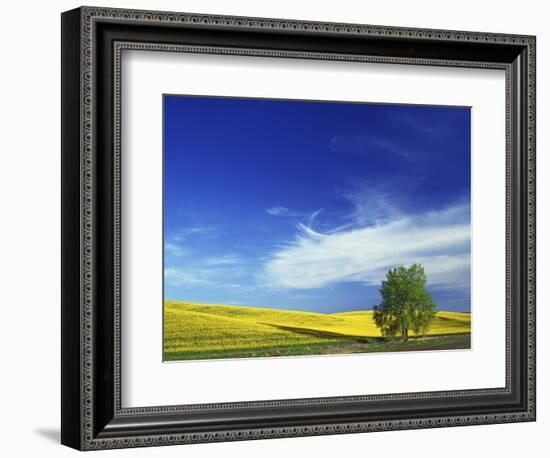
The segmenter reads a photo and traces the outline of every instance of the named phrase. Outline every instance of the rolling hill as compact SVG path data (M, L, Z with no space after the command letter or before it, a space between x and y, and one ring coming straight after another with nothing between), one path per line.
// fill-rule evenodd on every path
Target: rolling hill
M356 311L330 314L239 306L166 301L164 311L164 361L176 360L319 354L437 349L470 348L470 313L439 311L425 338L413 338L407 343L383 340L372 318L372 311Z

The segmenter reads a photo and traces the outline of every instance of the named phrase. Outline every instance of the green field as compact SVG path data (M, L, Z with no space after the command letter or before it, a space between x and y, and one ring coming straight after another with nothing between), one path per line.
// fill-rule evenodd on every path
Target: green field
M372 311L358 311L329 314L238 306L166 301L164 309L164 361L199 359L328 354L391 351L449 349L470 348L470 313L439 311L426 336L413 336L405 344L398 339L388 340L382 337L372 318Z

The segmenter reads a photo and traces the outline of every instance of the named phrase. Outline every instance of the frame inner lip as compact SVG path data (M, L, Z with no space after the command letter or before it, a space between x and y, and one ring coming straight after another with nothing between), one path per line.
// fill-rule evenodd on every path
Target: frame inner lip
M172 406L122 407L120 382L115 384L118 388L116 395L117 407L115 412L122 415L165 414L187 413L196 411L198 406L203 410L216 410L278 407L300 407L315 402L316 407L344 402L380 401L391 398L393 403L405 400L446 398L460 396L491 395L499 394L506 395L511 394L510 374L511 370L507 355L506 374L506 387L405 393L393 393L374 395L338 396L303 399L280 399L276 400L212 403ZM217 46L206 47L202 46L176 45L171 43L137 42L114 39L114 54L113 58L115 87L114 102L115 121L113 128L115 134L115 154L121 154L120 123L120 89L122 82L122 54L123 50L150 51L163 51L216 54L229 54L274 57L281 57L282 53L291 57L302 57L302 52L274 50L261 50L250 48L221 48ZM455 67L480 68L492 68L506 71L506 80L510 77L511 64L476 62L457 62L450 60L439 60L440 65ZM313 59L328 60L341 60L356 59L361 62L379 62L378 58L362 55L335 55L331 53L311 53ZM388 64L416 64L427 65L423 59L417 59L392 57L386 59ZM119 381L121 376L120 349L120 341L116 350L118 375ZM510 339L507 339L507 354L509 353ZM120 303L115 310L120 316ZM116 175L114 180L121 180Z

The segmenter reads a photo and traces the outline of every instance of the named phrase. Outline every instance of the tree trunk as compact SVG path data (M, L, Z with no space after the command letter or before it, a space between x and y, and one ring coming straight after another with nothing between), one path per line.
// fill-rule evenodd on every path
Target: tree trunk
M403 332L403 341L406 342L408 341L408 330L406 327Z

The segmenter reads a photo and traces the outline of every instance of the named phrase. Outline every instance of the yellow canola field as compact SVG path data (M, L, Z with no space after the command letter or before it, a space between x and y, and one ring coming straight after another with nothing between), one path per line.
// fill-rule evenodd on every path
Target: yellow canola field
M258 350L262 354L272 349L275 356L278 348L303 346L303 354L313 354L312 346L332 343L337 344L364 338L375 338L381 335L372 318L372 311L359 311L330 314L239 306L166 301L164 311L164 347L165 359L186 359L186 354L195 358L208 357L208 353L235 352L234 356L239 356L238 352L242 351L249 355L251 350ZM431 336L469 333L471 324L469 313L439 311L426 334Z

